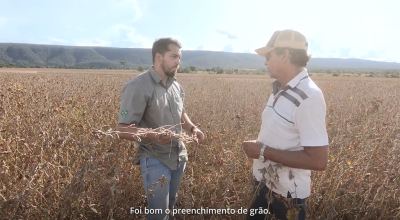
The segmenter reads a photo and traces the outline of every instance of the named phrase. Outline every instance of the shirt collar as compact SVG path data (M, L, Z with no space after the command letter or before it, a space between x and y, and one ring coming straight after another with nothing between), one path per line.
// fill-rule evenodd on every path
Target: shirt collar
M155 70L153 66L151 67L150 67L149 71L151 76L156 83L160 83L162 80L161 78Z
M160 83L162 80L161 78L155 70L153 66L151 66L149 70L151 76L156 83ZM173 79L173 81L176 81L176 78L174 77L168 77L168 79Z
M286 84L288 85L292 88L296 87L303 78L308 77L308 74L307 69L305 69L298 74L290 81Z
M296 87L303 78L308 77L308 74L307 69L305 69L298 74L290 81L287 84L285 88L287 87L291 87L292 88ZM273 87L273 94L276 95L279 91L281 85L279 81L275 80L272 85Z

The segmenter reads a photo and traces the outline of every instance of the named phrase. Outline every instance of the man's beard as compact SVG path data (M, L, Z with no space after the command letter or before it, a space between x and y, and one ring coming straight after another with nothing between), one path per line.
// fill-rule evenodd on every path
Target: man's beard
M176 75L176 71L165 71L165 74L169 77L174 77Z
M177 69L175 71L167 70L166 65L165 67L165 62L163 61L161 65L161 66L163 70L166 75L166 76L170 77L174 77L176 75Z

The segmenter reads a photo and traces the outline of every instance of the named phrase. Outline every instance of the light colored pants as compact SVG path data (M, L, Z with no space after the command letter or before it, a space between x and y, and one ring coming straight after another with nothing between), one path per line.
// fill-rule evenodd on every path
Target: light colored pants
M150 220L169 220L174 218L165 214L165 209L170 209L172 215L172 211L176 199L178 190L182 180L183 174L186 164L186 162L181 165L178 169L174 170L170 169L157 159L149 158L141 158L140 163L141 171L145 190L148 203L150 209L157 213L157 214L148 214L147 219ZM157 183L158 180L161 179L163 175L167 178L168 184ZM148 189L153 189L152 193L152 198ZM163 210L161 214L158 214L159 210ZM153 184L157 184L156 186L154 189L153 188Z

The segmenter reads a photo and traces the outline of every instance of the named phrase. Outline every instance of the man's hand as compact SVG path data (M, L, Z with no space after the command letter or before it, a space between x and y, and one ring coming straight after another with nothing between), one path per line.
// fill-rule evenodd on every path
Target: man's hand
M263 144L256 141L257 140L254 140L250 141L246 141L242 142L242 147L246 154L248 158L257 159L259 158L261 149Z
M205 136L201 130L197 128L193 122L191 122L191 121L186 113L184 113L181 119L182 127L188 134L192 133L192 135L196 137L198 141L198 144L202 144L205 137ZM191 130L193 127L193 131Z
M193 129L193 133L192 134L198 139L198 143L201 144L202 144L204 139L204 135L201 130L196 127Z

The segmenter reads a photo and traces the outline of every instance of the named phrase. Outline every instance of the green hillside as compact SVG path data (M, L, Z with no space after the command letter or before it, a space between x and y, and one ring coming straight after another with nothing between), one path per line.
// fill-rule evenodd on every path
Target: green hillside
M46 67L69 68L134 68L151 66L152 62L151 53L151 49L131 48L90 47L26 44L0 43L0 66L13 67ZM183 56L181 62L181 67L192 66L204 69L216 67L227 69L266 69L263 64L264 59L255 54L245 53L237 53L206 51L196 51L182 50ZM312 58L308 66L309 69L357 69L370 70L374 69L387 70L400 70L400 63L388 62L384 62L356 59L320 58ZM120 64L124 61L124 65Z

